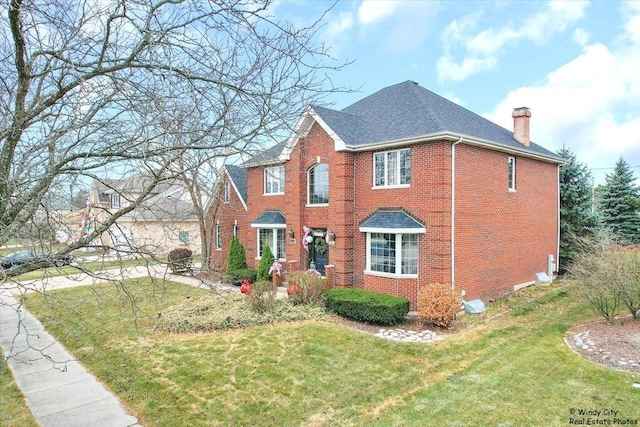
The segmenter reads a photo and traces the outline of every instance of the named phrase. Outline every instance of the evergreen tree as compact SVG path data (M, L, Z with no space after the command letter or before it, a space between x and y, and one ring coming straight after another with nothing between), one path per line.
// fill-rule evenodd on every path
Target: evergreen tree
M613 173L606 176L606 183L602 189L600 204L599 205L604 225L610 229L619 242L628 244L633 243L637 244L640 243L640 190L635 184L636 179L627 162L620 158L616 165Z
M247 269L246 255L244 246L240 242L235 236L232 239L229 250L227 261L227 267L226 271L228 275L239 270Z
M575 154L569 149L563 148L557 152L566 162L560 169L560 238L559 271L564 271L579 251L580 241L593 235L599 225L598 217L593 211L592 188L592 176L586 165L578 161Z
M267 244L263 247L261 259L258 269L257 278L258 281L271 281L271 276L269 272L275 260L274 256L271 249Z

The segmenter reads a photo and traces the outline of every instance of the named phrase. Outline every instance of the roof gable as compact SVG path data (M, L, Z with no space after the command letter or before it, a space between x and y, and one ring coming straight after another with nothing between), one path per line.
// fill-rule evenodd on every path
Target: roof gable
M239 197L246 211L247 209L248 194L247 175L247 170L238 166L232 165L225 165L228 177L231 183Z

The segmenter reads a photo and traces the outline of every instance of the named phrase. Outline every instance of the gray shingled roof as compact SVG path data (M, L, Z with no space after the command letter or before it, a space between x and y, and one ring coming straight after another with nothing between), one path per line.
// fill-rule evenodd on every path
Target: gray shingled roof
M230 177L245 203L248 201L247 180L247 170L238 166L232 165L225 165L227 171Z
M245 167L248 166L252 166L272 164L280 162L279 156L285 146L287 141L283 141L275 145L256 155L241 165Z
M528 148L513 139L513 131L504 128L424 88L412 81L406 81L383 89L347 107L340 112L319 107L312 107L328 125L332 129L340 136L347 146L356 147L360 145L433 135L443 133L450 133L467 136L496 143L505 146L549 157L559 158L556 154L533 143Z
M286 225L286 220L283 214L279 211L272 211L268 210L263 212L252 222L252 226L261 225Z
M360 223L360 229L398 229L424 231L425 227L424 225L401 209L395 210L378 210Z
M360 146L412 138L417 138L448 133L459 136L465 136L484 141L509 149L514 149L558 160L562 160L558 155L532 142L528 148L514 139L512 130L506 129L426 89L411 80L402 83L387 87L339 111L314 105L312 108L320 117L344 142L347 147L356 148ZM272 147L242 165L247 166L278 162L278 156L284 147L284 142Z

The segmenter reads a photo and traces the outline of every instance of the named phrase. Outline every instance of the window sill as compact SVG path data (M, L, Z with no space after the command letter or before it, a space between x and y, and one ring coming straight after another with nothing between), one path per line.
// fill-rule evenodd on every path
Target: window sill
M515 193L518 191L515 189L510 188L508 191L510 192L508 193Z
M368 276L372 276L388 278L395 279L418 279L418 275L416 274L402 274L388 273L366 270L365 269L364 274Z
M284 192L280 193L263 193L263 196L281 196L285 194Z
M329 205L328 203L322 204L311 204L307 203L305 206L309 208L320 207L328 207Z
M380 186L373 186L372 189L373 190L394 189L397 189L410 188L410 184L400 184L400 185Z

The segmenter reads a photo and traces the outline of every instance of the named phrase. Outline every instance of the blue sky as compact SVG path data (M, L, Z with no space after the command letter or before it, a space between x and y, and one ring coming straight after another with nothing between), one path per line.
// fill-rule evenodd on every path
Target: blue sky
M595 2L567 1L556 2L510 1L402 1L361 0L339 2L328 12L318 36L337 60L355 60L353 64L331 77L335 84L360 89L358 93L336 95L334 108L340 109L386 86L411 80L507 128L512 129L511 110L525 105L531 109L531 135L533 141L553 151L565 146L575 152L580 160L592 168L596 184L604 182L604 176L621 156L631 165L636 176L640 177L640 1L624 2L605 1ZM333 2L281 0L274 3L272 12L276 17L303 24L318 18Z

